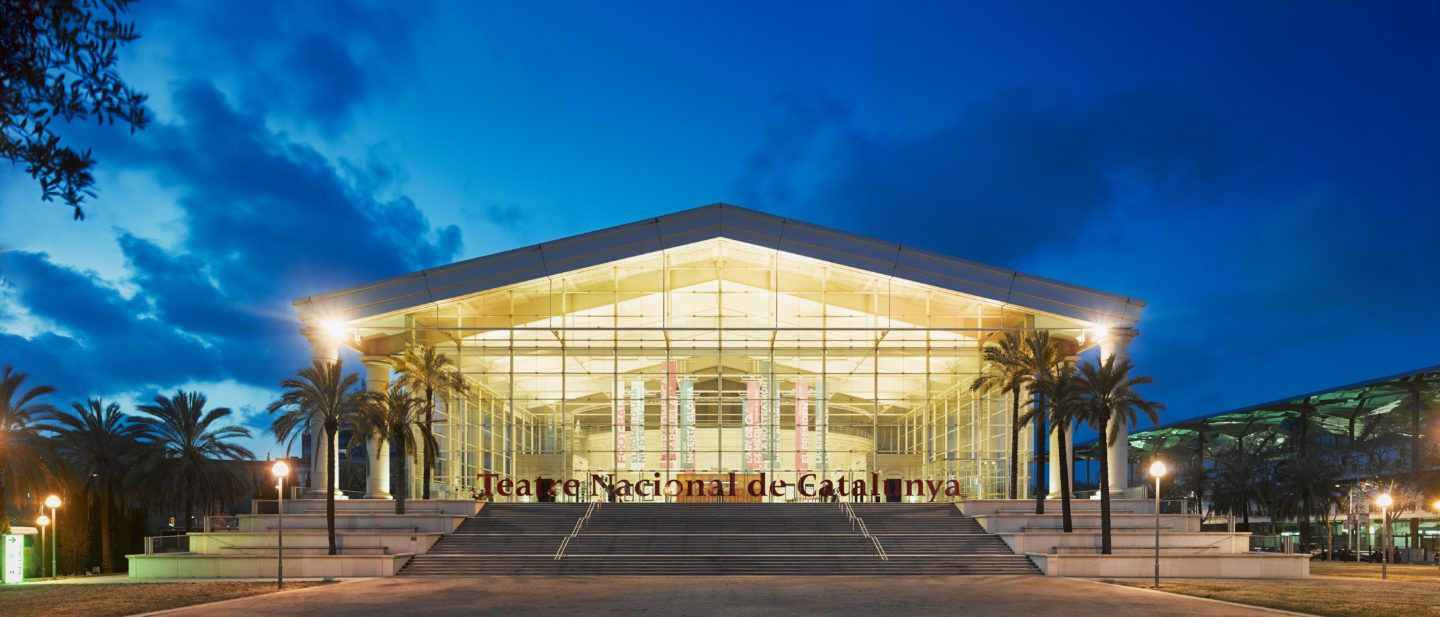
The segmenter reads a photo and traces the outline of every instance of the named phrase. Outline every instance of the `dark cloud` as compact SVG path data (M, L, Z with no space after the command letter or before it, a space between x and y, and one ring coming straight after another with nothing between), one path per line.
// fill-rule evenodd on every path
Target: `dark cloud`
M846 111L834 102L802 103L783 101L791 120L771 129L769 143L755 154L736 188L743 201L761 208L798 212L848 228L868 230L869 234L998 264L1014 264L1030 254L1046 251L1060 238L1074 236L1078 227L1110 213L1117 201L1138 182L1151 190L1188 191L1225 173L1231 164L1223 135L1205 113L1162 90L1139 90L1088 102L1049 102L1027 92L1002 92L964 107L952 125L916 136L897 137L870 134L850 127Z
M1382 164L1370 154L1339 147L1310 150L1237 130L1234 121L1160 88L1142 88L1091 99L1050 99L1010 90L964 105L952 124L919 134L892 137L858 130L845 106L829 101L780 100L784 113L735 185L742 203L925 248L1146 299L1150 303L1131 353L1143 372L1157 378L1148 394L1170 406L1169 421L1432 364L1440 336L1431 322L1440 297L1440 180L1415 170L1440 168L1440 151L1392 151Z
M30 314L55 326L55 331L42 332L28 338L0 332L0 363L13 364L34 376L38 382L67 388L63 395L77 398L91 392L112 392L145 384L221 378L225 373L217 351L209 344L160 320L141 297L126 298L94 274L56 265L43 253L8 251L0 254L0 281Z
M264 117L237 111L208 83L192 82L179 87L174 102L184 123L156 126L135 140L107 142L102 156L112 165L155 172L177 192L186 232L171 248L123 231L117 239L138 291L128 298L93 274L59 266L42 253L5 252L2 274L11 299L57 331L28 339L10 334L0 340L0 357L20 359L36 377L81 393L157 387L197 380L235 379L243 383L269 387L305 360L305 352L289 302L296 297L450 261L461 251L458 228L433 228L410 198L394 192L391 171L375 166L334 165L314 149L266 129Z
M241 3L189 2L138 5L137 21L145 31L163 32L174 46L167 61L183 75L204 75L237 96L239 106L316 127L333 136L344 128L355 110L378 90L401 85L413 72L416 25L430 13L429 2L392 3L364 0L285 2L278 0L257 0Z

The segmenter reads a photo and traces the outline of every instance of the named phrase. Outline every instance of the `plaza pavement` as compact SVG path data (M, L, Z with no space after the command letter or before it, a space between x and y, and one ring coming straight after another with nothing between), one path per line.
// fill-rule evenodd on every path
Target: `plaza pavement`
M883 617L982 615L1062 615L1068 617L1117 617L1128 615L1202 617L1278 615L1283 613L1081 580L1034 576L763 577L759 576L674 577L523 577L386 578L348 582L165 612L166 617L253 617L257 615L375 617L575 615L589 617L648 615L668 617L731 616L856 615Z

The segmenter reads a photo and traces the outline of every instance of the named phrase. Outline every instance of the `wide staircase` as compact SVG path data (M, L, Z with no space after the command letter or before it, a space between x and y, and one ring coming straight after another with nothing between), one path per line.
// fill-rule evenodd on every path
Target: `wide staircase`
M753 574L823 575L828 574L1039 574L1034 565L949 504L771 504L606 504L490 504L439 540L426 554L415 556L399 574L419 576L521 574L618 575Z

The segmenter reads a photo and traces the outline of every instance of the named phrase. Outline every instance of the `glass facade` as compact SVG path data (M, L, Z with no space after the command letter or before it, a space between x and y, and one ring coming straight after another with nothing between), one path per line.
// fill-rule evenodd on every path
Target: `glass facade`
M984 299L727 239L713 239L509 286L354 324L362 341L388 342L391 350L419 342L435 345L455 360L474 388L469 397L447 399L436 421L440 452L434 488L441 496L469 497L483 472L519 478L580 479L587 489L591 473L624 479L708 479L727 473L768 475L794 484L801 475L959 480L966 498L999 498L1008 484L1009 394L975 394L969 387L981 369L981 344L990 334L1007 329L1084 327L1081 323L1027 312ZM1031 436L1026 434L1019 456L1028 461ZM793 491L782 499L804 499Z

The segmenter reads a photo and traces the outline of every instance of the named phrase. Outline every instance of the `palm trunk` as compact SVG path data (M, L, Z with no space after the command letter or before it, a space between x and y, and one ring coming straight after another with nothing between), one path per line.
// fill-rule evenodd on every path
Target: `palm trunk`
M10 534L10 520L8 516L8 506L7 497L5 491L5 482L0 480L0 534Z
M1063 531L1069 533L1073 531L1070 488L1071 475L1072 471L1069 464L1065 422L1056 423L1056 429L1058 436L1058 456L1061 463L1061 475L1060 479Z
M112 565L113 561L111 542L110 497L108 488L102 488L100 504L101 518L101 541L102 563L102 573L113 573Z
M1412 391L1413 397L1411 419L1412 434L1410 439L1411 471L1416 481L1420 481L1422 451L1420 440L1421 429L1420 424L1420 394L1418 387ZM1418 524L1418 519L1410 519Z
M434 391L433 387L426 387L426 414L422 434L424 441L422 446L423 460L422 483L422 500L429 500L431 496L432 467L434 463L434 453L431 446L433 429L434 413Z
M392 435L391 441L394 445L395 451L389 460L393 498L395 502L395 514L405 514L405 501L408 491L408 483L405 474L405 458L407 454L404 448L404 434L398 432Z
M189 533L193 512L193 483L189 473L187 470L185 482L185 488L183 492L185 502L184 507L183 532Z
M1034 476L1035 492L1035 514L1044 514L1044 503L1045 495L1044 472L1047 461L1045 457L1047 432L1044 416L1036 415L1034 421L1035 447L1035 472Z
M335 456L327 456L325 464L326 468L326 482L325 486L326 504L326 515L328 542L328 555L338 555L335 528L335 499L334 488L336 479ZM326 426L323 438L333 445L332 437L337 431Z
M1018 498L1018 455L1020 432L1020 420L1019 403L1020 389L1017 384L1012 390L1011 438L1010 443L1008 499L1014 500Z
M1102 539L1101 554L1112 554L1110 499L1109 492L1108 469L1108 457L1103 454L1099 456L1100 462L1100 473L1101 529ZM1101 422L1099 434L1099 443L1108 444L1108 420Z
M1205 461L1204 453L1205 441L1203 429L1197 432L1197 453L1198 463L1196 475L1197 481L1197 489L1196 493L1197 505L1197 510L1203 506L1206 487L1206 474L1204 465Z

